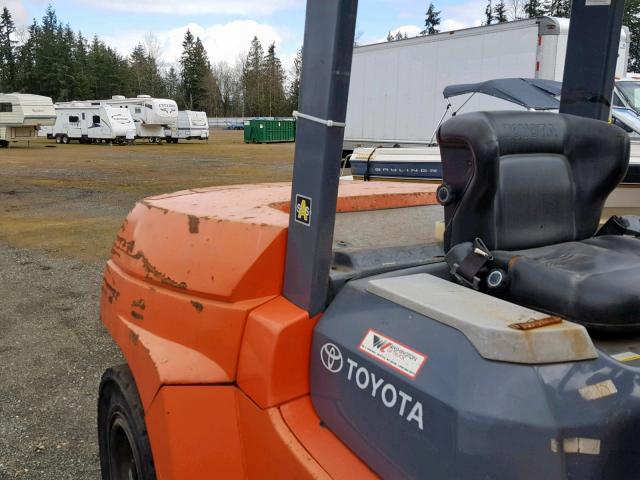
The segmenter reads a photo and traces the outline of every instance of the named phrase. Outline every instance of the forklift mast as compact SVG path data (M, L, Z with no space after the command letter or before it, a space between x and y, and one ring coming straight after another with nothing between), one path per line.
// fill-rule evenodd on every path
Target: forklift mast
M285 270L284 296L313 316L324 310L328 291L341 157L353 51L358 0L307 0L307 6L300 94L297 133ZM573 0L561 101L561 112L608 121L624 5L623 0Z
M624 0L573 0L572 5L569 34L561 96L560 112L607 121L610 117L614 81L624 10Z
M314 315L324 310L327 296L342 149L356 22L357 0L308 0L307 5L300 93L297 133L284 284L284 295L295 304Z

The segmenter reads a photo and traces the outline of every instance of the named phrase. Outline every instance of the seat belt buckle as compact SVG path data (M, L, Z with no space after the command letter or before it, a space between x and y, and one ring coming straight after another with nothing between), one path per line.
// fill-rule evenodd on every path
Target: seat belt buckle
M454 263L450 271L451 275L461 284L475 290L479 290L481 280L478 274L483 267L489 262L493 261L493 257L486 245L480 238L475 238L472 249L460 263Z
M471 281L463 276L458 272L460 265L455 263L450 270L450 274L462 285L475 290L479 290L480 283L480 279L478 276L474 276Z

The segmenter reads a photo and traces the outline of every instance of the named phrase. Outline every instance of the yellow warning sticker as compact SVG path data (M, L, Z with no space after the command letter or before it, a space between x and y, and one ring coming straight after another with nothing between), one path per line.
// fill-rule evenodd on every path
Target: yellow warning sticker
M623 352L611 355L611 357L620 362L629 362L637 360L640 360L640 355L639 353L631 352L627 351L629 352Z
M308 197L302 195L296 194L295 217L296 222L301 223L307 226L311 226L312 203L312 199Z

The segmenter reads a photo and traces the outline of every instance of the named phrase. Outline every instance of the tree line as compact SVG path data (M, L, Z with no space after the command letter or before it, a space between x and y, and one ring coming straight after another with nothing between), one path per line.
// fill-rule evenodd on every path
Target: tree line
M292 71L286 72L277 54L275 42L264 49L257 37L252 40L247 54L239 57L234 65L223 61L212 63L201 39L187 30L182 44L183 50L177 65L166 65L162 62L159 41L150 33L135 47L129 56L123 56L96 36L89 40L59 20L53 7L49 5L41 21L34 20L24 33L19 35L10 11L5 6L0 14L0 92L23 92L48 96L55 101L65 101L109 98L113 95L135 96L141 94L176 100L180 108L206 111L209 116L227 117L240 116L289 116L297 107L299 90L302 50L298 51Z
M291 71L287 72L277 54L275 43L264 48L256 36L251 42L247 54L240 56L234 64L221 61L213 64L200 38L187 31L182 44L183 50L177 65L164 65L158 40L151 33L135 47L130 55L123 56L96 36L89 40L59 20L53 7L49 5L41 21L34 20L25 32L18 32L9 9L5 6L0 14L0 92L25 92L50 96L55 101L104 99L116 94L130 96L141 94L175 99L181 109L204 110L211 116L287 116L297 108L302 60L302 48L298 51ZM542 16L569 17L572 0L489 0L484 13L486 25ZM631 30L629 71L640 71L640 0L626 0L623 24ZM419 35L439 34L442 13L430 2L425 14L424 28ZM399 32L394 35L389 32L387 41L407 39L407 33Z

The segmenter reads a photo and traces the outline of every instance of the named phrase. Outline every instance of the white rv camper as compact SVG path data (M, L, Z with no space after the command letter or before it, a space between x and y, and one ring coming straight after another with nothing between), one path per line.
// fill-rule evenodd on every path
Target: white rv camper
M65 102L56 105L56 113L57 117L51 135L59 143L67 144L72 140L76 140L80 143L113 142L119 143L132 142L136 135L136 128L132 117L129 111L116 108L106 104L95 105L85 102Z
M153 142L160 142L165 136L165 129L170 128L176 124L178 119L178 108L175 101L168 99L163 99L153 98L147 95L139 95L135 98L127 98L116 94L112 99L96 101L91 103L106 103L115 108L125 109L129 111L136 125L136 138L146 138Z
M42 126L53 125L55 121L56 116L53 103L51 98L43 96L17 93L5 94L0 94L0 147L7 147L10 141L33 138L37 136L38 129Z
M345 130L344 150L350 151L359 146L417 146L430 144L435 130L448 104L443 97L443 90L447 85L474 83L500 78L530 78L562 81L569 27L569 19L543 17L539 18L465 29L401 40L357 47L354 51ZM464 112L522 108L506 101L481 95L469 95L452 101L453 111L465 103ZM623 26L619 48L616 77L625 77L629 48L629 31Z
M209 126L208 119L206 112L185 110L186 111L179 111L177 124L165 130L166 142L178 143L179 139L193 140L208 140L209 136Z

